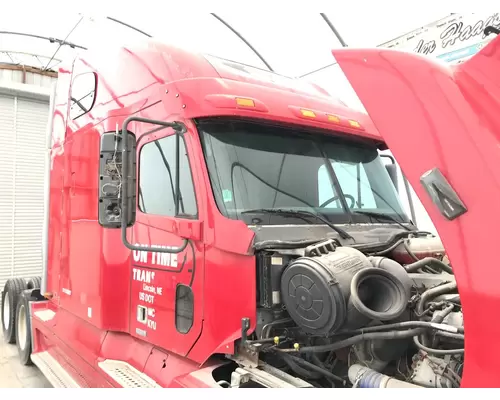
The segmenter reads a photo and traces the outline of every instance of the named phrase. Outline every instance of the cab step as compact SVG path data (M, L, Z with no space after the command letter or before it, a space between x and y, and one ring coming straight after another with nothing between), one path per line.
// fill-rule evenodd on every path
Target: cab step
M31 355L31 359L54 388L80 388L80 386L52 355L46 351L37 353Z
M129 364L123 361L106 359L106 360L98 363L98 366L110 377L124 388L162 388L155 381Z

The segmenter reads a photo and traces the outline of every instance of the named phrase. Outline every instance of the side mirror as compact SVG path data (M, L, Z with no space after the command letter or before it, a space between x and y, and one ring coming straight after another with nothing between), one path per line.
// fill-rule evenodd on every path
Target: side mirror
M399 192L398 179L397 166L394 164L386 164L385 167L389 175L389 176L393 183L397 191Z
M123 136L114 132L108 132L101 135L100 152L99 175L99 199L98 216L100 225L106 228L120 228L122 223L122 219L125 219L127 226L131 226L135 223L136 203L136 140L134 134L128 133L127 158L127 179L123 179L123 166L122 161L123 153ZM122 183L127 184L126 193L127 198L125 210L122 209Z

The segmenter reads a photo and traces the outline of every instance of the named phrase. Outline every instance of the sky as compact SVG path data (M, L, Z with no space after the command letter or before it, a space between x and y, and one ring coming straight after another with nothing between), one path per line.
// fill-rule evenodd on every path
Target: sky
M158 1L140 0L141 8L127 6L106 10L70 5L53 13L42 7L40 12L20 13L13 11L0 13L0 30L27 33L64 39L71 32L67 40L88 47L102 46L108 43L141 39L142 35L113 22L105 20L106 16L114 17L135 26L159 39L181 46L199 50L264 68L266 67L251 50L232 32L208 13L193 13L183 10L164 13L149 12ZM304 74L332 62L331 49L341 45L317 12L288 13L264 12L259 8L254 10L217 12L220 16L240 32L264 57L276 72L292 76ZM450 13L411 10L407 13L400 11L396 19L393 15L370 10L365 7L362 14L355 9L357 2L353 1L342 7L342 12L335 11L325 12L349 46L359 47L363 46L372 47L440 18ZM9 35L0 34L0 50L12 50L30 52L50 57L58 45L41 40ZM61 49L55 58L63 57L67 52Z
M49 7L46 3L25 0L0 14L0 62L21 62L42 67L56 67L60 60L67 60L75 55L75 51L66 46L58 50L58 45L44 40L2 33L1 31L25 33L62 39L93 50L106 49L107 45L145 39L143 35L106 19L107 15L130 24L165 42L241 62L266 69L261 60L233 33L219 21L203 9L208 2L196 6L196 13L192 12L194 6L186 0L182 1L183 7L178 11L168 7L166 1L138 0L130 3L107 0L101 4L91 0L76 2L52 0ZM276 72L289 76L300 76L335 62L330 50L342 46L317 11L307 9L307 3L301 2L298 8L289 2L272 1L273 5L287 5L279 12L269 9L265 3L254 0L249 8L243 1L235 2L216 13L234 27L257 49ZM374 47L451 14L445 8L425 7L425 0L420 0L421 7L395 7L394 3L380 1L376 2L352 1L337 4L329 1L329 8L323 9L349 47ZM362 105L338 67L334 66L308 77L339 97L350 106L363 111ZM424 217L424 229L435 230L417 198L417 206ZM37 57L28 57L21 53L35 53Z
M106 19L107 16L123 21L140 29L160 40L179 46L267 69L258 56L225 26L208 12L203 12L201 4L213 4L209 1L200 4L194 14L185 0L181 1L184 6L175 11L166 6L167 1L143 0L128 3L106 0L105 7L95 0L88 0L84 2L52 0L50 8L43 3L32 0L24 0L20 5L0 14L0 31L18 32L62 39L95 50L104 49L111 44L129 43L146 38L142 34ZM342 46L318 12L297 10L292 3L272 0L273 5L287 4L286 11L272 10L259 0L255 0L243 11L234 7L235 2L226 4L222 12L215 12L238 31L257 49L276 72L289 76L301 76L335 62L330 50ZM395 3L388 1L370 2L360 0L344 2L341 7L330 1L325 13L350 47L374 47L450 14L442 8L422 7L407 10L391 7ZM0 62L18 62L43 68L50 67L57 68L59 61L71 59L76 51L66 46L59 49L57 43L0 32ZM341 99L351 107L364 111L363 107L337 65L307 77L320 84L329 92L342 93ZM36 58L22 53L36 53Z

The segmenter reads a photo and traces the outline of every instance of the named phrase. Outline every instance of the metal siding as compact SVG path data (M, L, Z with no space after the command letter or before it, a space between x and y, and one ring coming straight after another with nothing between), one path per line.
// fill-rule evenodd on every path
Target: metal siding
M41 240L42 236L43 212L45 133L49 107L48 103L19 97L0 96L0 243L0 290L3 290L3 286L6 279L13 276L28 277L40 275L42 266Z
M15 152L15 98L11 96L6 96L2 95L0 98L0 291L2 291L6 279L13 275L13 243L12 239L13 227L12 209L14 202L14 168L13 155Z

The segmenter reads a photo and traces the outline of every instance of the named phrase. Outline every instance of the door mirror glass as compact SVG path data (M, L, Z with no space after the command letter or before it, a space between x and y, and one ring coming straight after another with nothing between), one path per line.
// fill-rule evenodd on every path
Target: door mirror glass
M114 132L106 133L101 136L100 151L99 176L99 222L103 227L110 228L121 228L122 218L126 219L127 226L131 226L135 223L136 195L136 140L134 134L128 133L128 142L127 171L128 179L123 180L123 166L122 162L123 152L123 140L121 135ZM125 211L122 205L122 182L127 182L127 197L125 203Z

